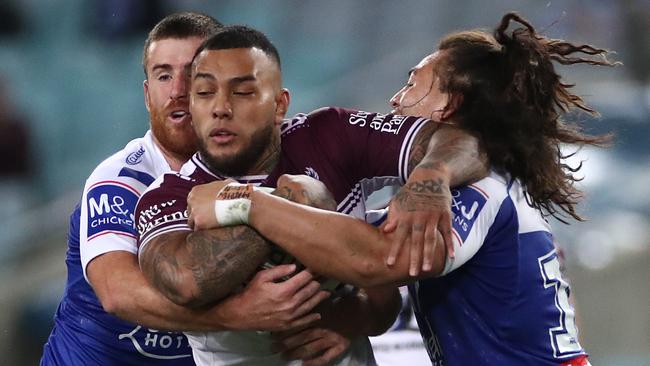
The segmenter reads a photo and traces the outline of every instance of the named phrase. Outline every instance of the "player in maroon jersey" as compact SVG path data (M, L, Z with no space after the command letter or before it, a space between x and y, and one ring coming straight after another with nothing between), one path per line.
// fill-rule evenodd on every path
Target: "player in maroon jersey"
M159 289L175 302L191 306L201 306L218 300L244 281L269 254L268 244L253 231L245 227L194 232L188 226L185 197L193 185L236 175L241 182L261 183L273 169L288 169L291 157L280 153L280 126L289 103L289 94L281 85L279 58L276 51L265 42L250 44L250 35L256 43L263 35L244 27L231 27L214 36L197 52L192 75L191 107L197 133L201 141L200 151L181 171L181 175L165 175L139 201L136 219L140 235L139 257L143 271ZM424 182L433 184L436 189L413 192L417 197L443 203L433 207L434 216L439 217L441 210L448 215L450 201L448 183L462 183L468 177L454 174L465 170L466 161L450 160L461 165L447 167L448 151L458 151L458 143L435 155L436 145L430 144L431 136L439 126L423 118L387 115L331 108L322 110L304 118L298 117L285 126L285 137L308 128L332 132L328 143L313 140L314 146L324 143L322 152L339 155L334 159L325 155L321 156L316 169L308 170L335 183L340 174L348 176L348 182L336 190L337 203L352 213L363 201L360 197L385 183ZM341 334L347 337L380 333L391 323L398 309L399 299L394 289L366 289L361 296L348 296L339 305L338 324L325 324L335 329L335 338ZM476 141L464 135L463 143L474 147L466 156L473 166L482 166L476 150ZM355 163L337 167L327 167L329 161ZM369 156L365 147L371 145L378 151L377 156ZM295 306L303 310L310 299L300 299ZM429 223L430 214L415 211ZM314 343L328 338L312 334ZM209 339L219 342L216 336L209 335ZM314 291L315 297L322 296L322 292ZM419 231L423 237L426 231L420 227ZM371 180L384 177L383 181Z

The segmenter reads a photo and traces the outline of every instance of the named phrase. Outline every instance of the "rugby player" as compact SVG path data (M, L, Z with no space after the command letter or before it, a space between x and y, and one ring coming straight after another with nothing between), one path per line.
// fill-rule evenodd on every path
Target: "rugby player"
M578 340L568 282L563 279L550 228L544 216L582 220L574 208L582 195L574 186L576 168L565 166L559 144L600 145L608 141L609 136L590 136L582 133L576 124L562 119L568 110L577 109L596 115L556 72L552 60L567 65L587 63L592 65L613 66L606 58L595 59L584 55L606 56L607 51L588 45L576 45L538 35L532 25L515 13L507 13L492 35L482 31L465 31L446 36L440 43L437 51L427 56L411 70L408 82L390 101L397 113L430 116L440 122L455 124L476 134L488 155L492 168L488 177L452 191L453 230L455 258L446 257L444 245L435 246L431 270L421 273L417 282L410 276L408 257L399 254L393 267L385 267L383 259L390 250L391 235L346 215L305 207L238 183L218 182L195 188L190 195L188 210L195 229L247 223L317 273L359 286L398 285L408 283L420 329L433 365L589 365L586 354ZM307 178L283 177L285 187L299 193L306 185L323 184L337 196L337 182L330 181L316 165L322 157L314 155L318 149L302 144L301 156L290 150L289 136L283 136L282 148L291 158L281 170L298 172L305 166L313 167L322 182L309 182ZM324 112L317 112L305 118L294 120L294 124L304 124ZM295 129L296 139L314 138L305 130ZM370 123L370 118L358 118L358 124ZM510 22L521 25L508 33ZM398 193L394 200L409 200ZM203 119L195 106L195 119ZM328 164L341 164L340 159L335 159ZM430 189L421 184L419 190Z
M234 176L241 182L254 185L262 184L273 169L282 169L290 155L280 151L280 127L289 104L289 93L281 84L280 60L276 49L263 34L247 27L226 27L201 46L193 63L190 107L199 141L199 152L176 174L167 174L157 180L140 199L136 212L136 222L139 233L139 256L141 267L153 284L173 301L186 306L202 306L212 303L229 294L266 260L269 253L269 243L244 225L227 231L192 232L187 221L186 196L194 185ZM310 154L314 158L321 157L310 174L321 174L320 166L328 164L328 159L338 163L328 177L334 181L349 178L337 187L334 197L339 209L347 213L365 215L364 196L386 185L403 182L411 177L422 180L428 168L445 182L465 179L470 174L450 176L449 172L463 171L466 166L481 166L474 139L464 133L453 147L446 146L447 150L456 151L458 145L473 144L474 149L448 169L432 169L427 166L416 167L427 151L427 159L434 159L427 150L431 134L439 126L424 118L387 115L332 108L317 113L317 118L301 115L284 126L282 141L301 128L312 129L312 134L324 138L300 142L292 138L290 151L298 158L302 153L301 144L320 146L322 154ZM317 328L311 328L301 335L299 345L304 347L292 355L310 362L326 362L332 360L338 364L373 364L372 356L366 336L380 333L390 326L399 309L400 297L393 286L386 288L363 289L357 295L345 296L328 305L337 309L336 318L324 319ZM267 365L284 364L280 354L271 350L271 340L267 334L244 332L193 333L188 334L198 364L233 364L244 363ZM322 346L337 334L322 335L329 329L351 340L352 346L341 355ZM448 210L450 199L436 212ZM411 172L417 169L424 170L419 177Z
M187 340L184 334L159 330L256 329L274 329L285 324L303 324L318 318L317 314L307 314L297 311L290 314L272 308L276 303L261 307L257 304L233 298L214 308L197 310L181 307L170 301L148 283L139 268L136 255L136 232L133 224L136 202L142 193L157 176L179 168L196 150L197 140L192 127L188 108L187 69L198 46L221 26L214 18L196 13L177 13L164 18L151 31L145 43L143 56L145 104L150 114L151 130L100 164L87 180L80 203L71 216L66 263L68 270L66 290L55 315L55 325L44 349L40 365L194 365ZM246 294L258 298L264 304L263 290L273 289L308 296L316 292L305 286L314 281L306 271L279 286L274 281L292 271L292 267L279 267L259 274ZM306 312L319 301L318 297L301 309ZM275 311L274 316L269 316L268 311Z

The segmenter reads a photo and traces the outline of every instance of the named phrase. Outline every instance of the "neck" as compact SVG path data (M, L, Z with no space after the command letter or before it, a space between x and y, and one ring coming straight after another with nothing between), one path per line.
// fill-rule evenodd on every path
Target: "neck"
M280 156L280 145L279 141L273 141L255 165L251 167L248 173L250 175L267 175L271 173L276 166L279 160Z
M158 140L154 135L154 141L155 143L161 151L166 161L170 167L174 171L179 171L183 164L191 158L191 154L189 155L175 153L164 147Z

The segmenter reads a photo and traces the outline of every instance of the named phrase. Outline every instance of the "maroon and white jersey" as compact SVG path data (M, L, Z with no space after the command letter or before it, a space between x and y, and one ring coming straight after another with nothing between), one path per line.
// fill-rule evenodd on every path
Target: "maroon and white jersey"
M301 114L282 124L282 150L278 166L269 176L233 177L240 182L274 187L278 177L283 174L306 174L322 181L333 194L338 204L337 211L361 218L365 216L365 200L373 192L386 186L399 185L405 183L410 149L418 130L430 120L422 118L372 113L335 108L323 108L307 115ZM171 232L191 230L187 223L187 196L193 186L227 178L217 172L210 171L197 153L183 166L178 174L166 174L156 180L139 200L136 211L136 223L139 234L139 253L157 236ZM245 363L260 365L287 365L279 355L271 350L271 340L268 334L256 332L219 332L205 333L187 332L188 338L193 349L195 361L198 365L217 364L224 365ZM363 337L356 340L337 365L375 365L374 358L367 338Z
M322 181L332 193L338 205L337 211L360 218L366 217L365 201L371 193L386 186L403 185L407 178L407 165L411 146L418 132L429 120L418 117L373 113L331 107L317 110L309 114L300 114L283 123L281 133L282 149L278 165L268 177L264 175L233 177L240 182L273 187L281 174L305 174ZM136 214L136 222L139 235L139 252L153 238L161 234L173 231L190 231L187 221L187 196L193 186L227 178L223 175L210 171L197 153L181 169L179 173L165 174L154 182L140 199Z
M418 132L430 120L418 117L373 113L331 107L319 109L307 115L301 114L283 123L281 134L282 144L281 157L277 167L269 176L264 185L273 187L281 174L305 174L322 181L332 193L338 205L337 210L342 213L349 214L358 218L364 218L366 209L365 201L371 193L386 186L403 185L406 181L410 148Z
M187 221L187 196L194 186L218 180L223 180L228 178L220 174L211 172L201 160L200 156L197 152L188 162L184 164L179 172L165 174L156 179L142 196L138 202L136 210L136 226L139 235L138 246L138 253L140 253L150 240L162 234L175 231L191 231ZM241 183L248 183L258 186L264 181L266 175L233 177Z
M187 196L193 186L227 178L210 171L196 153L181 169L179 173L168 173L158 178L141 197L136 208L136 223L139 234L138 253L157 236L176 231L191 231L187 222ZM301 365L299 361L286 362L280 353L271 350L272 340L269 333L250 331L224 331L220 332L185 332L192 348L194 360L198 366L209 365L246 365L277 366L285 365L294 366ZM367 337L359 337L353 340L350 348L332 365L347 366L371 366L375 364L371 346ZM259 185L266 176L246 176L244 177L235 177L239 182ZM270 258L271 262L282 262L287 254L271 252L282 257L278 259Z

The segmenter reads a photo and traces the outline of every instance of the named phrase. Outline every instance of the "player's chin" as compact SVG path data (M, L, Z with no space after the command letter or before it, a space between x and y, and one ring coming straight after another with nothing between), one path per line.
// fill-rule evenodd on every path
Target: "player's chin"
M237 159L239 155L239 150L236 146L219 144L212 144L208 146L208 152L210 156L214 159L218 161L229 161Z

